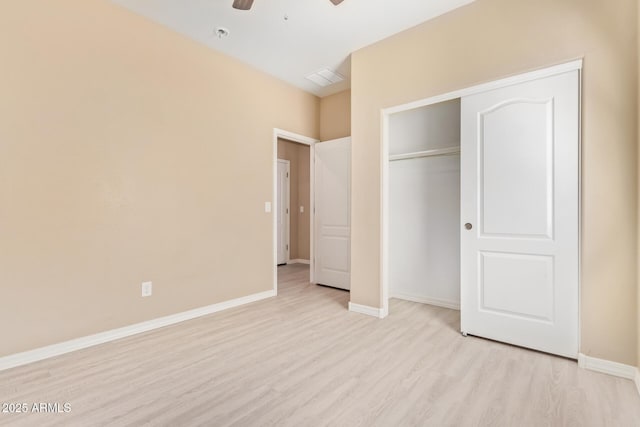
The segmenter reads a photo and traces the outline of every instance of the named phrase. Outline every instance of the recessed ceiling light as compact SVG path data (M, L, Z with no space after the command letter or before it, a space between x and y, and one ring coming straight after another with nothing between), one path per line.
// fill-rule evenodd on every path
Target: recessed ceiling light
M220 40L229 36L229 30L223 27L219 27L215 29L215 34Z

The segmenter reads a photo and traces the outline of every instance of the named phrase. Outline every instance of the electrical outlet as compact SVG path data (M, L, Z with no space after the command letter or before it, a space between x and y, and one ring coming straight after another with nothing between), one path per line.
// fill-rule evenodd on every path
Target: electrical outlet
M304 206L300 206L300 212L301 214L304 213Z
M150 282L143 282L141 286L141 296L144 297L148 297L152 295L152 282L148 281Z

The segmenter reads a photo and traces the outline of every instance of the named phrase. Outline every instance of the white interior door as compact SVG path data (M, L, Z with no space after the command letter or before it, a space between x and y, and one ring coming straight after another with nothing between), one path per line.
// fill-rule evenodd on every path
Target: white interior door
M315 263L314 282L342 289L350 289L350 179L351 157L351 138L343 138L336 140L319 143L315 145Z
M579 256L579 72L574 71L554 76L462 98L461 117L461 228L461 328L463 332L569 357L576 359L578 352Z
M290 163L288 160L279 160L277 162L277 237L277 265L288 263L289 259L289 239L290 217Z

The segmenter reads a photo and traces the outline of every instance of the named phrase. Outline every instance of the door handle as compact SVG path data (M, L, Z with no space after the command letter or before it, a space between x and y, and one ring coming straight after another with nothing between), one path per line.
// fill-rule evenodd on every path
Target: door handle
M471 223L466 223L465 226L466 230L471 230L473 227Z

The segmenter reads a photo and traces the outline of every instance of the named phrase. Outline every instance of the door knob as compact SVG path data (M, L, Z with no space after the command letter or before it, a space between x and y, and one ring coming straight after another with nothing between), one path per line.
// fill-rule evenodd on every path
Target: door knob
M466 222L465 227L467 230L471 230L473 226L472 225L471 223L467 223Z

